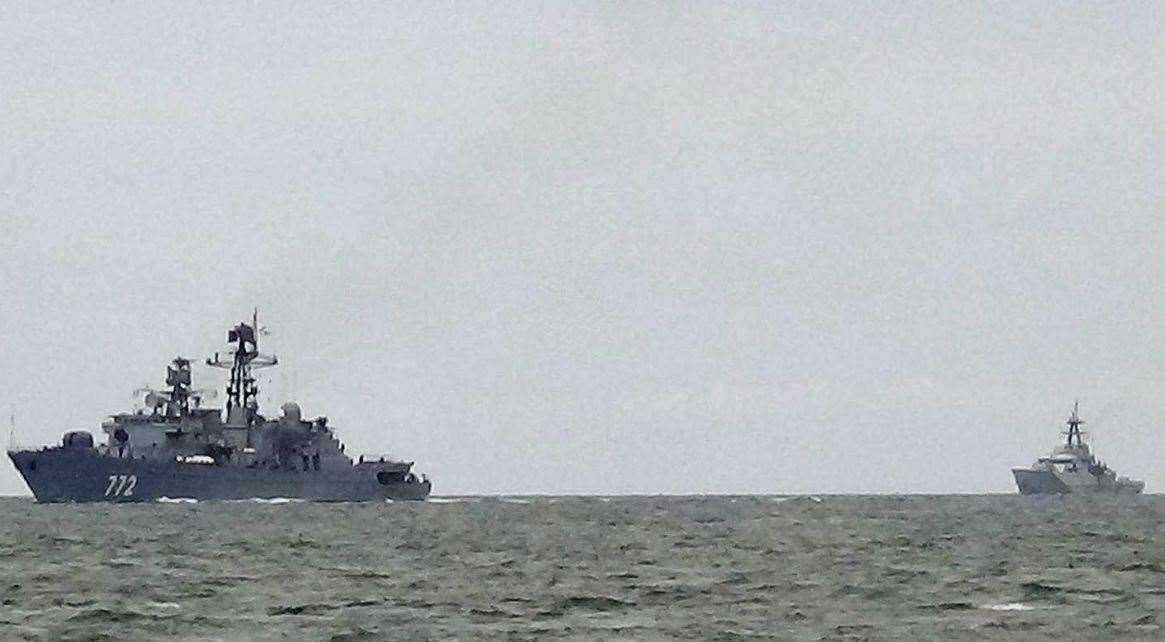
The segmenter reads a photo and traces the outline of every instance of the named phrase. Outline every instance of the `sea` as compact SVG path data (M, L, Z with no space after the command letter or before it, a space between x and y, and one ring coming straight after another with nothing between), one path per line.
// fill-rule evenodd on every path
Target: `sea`
M192 503L43 505L21 498L0 499L0 640L931 640L1165 640L1165 499L1159 496L1102 497L946 496L824 496L444 497L421 503L318 504L276 500Z

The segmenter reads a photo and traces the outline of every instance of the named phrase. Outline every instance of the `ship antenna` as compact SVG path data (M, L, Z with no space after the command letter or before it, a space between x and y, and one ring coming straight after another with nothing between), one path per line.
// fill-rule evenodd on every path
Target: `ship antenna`
M1072 413L1067 422L1069 428L1067 433L1068 437L1067 441L1069 446L1073 445L1074 438L1075 440L1075 445L1082 445L1080 426L1086 422L1079 418L1078 411L1078 399L1074 404Z
M206 360L207 365L228 369L230 373L226 399L227 427L245 428L248 430L247 446L250 446L250 429L252 424L259 419L257 412L258 408L259 390L251 370L277 365L278 361L274 355L265 355L258 352L257 308L254 309L251 326L242 321L227 333L227 342L235 345L230 360L220 357L217 352L213 358Z
M10 451L16 449L16 419L14 405L10 409L10 427L8 443L8 448Z

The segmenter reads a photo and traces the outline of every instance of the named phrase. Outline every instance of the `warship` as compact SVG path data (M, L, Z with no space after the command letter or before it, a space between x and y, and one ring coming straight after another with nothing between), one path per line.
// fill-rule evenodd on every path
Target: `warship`
M1067 422L1067 442L1057 446L1049 456L1040 458L1030 467L1012 469L1020 494L1118 493L1123 494L1140 494L1144 488L1144 482L1117 476L1116 472L1097 459L1082 438L1084 433L1080 428L1085 422L1079 418L1079 405L1077 401Z
M242 322L227 332L228 350L205 360L208 366L229 370L225 409L201 406L207 392L191 388L191 361L179 356L167 367L166 390L143 389L145 406L132 412L114 414L101 425L105 442L97 445L91 432L79 430L65 432L59 446L7 451L38 502L141 502L175 500L298 499L316 501L424 500L432 490L428 477L412 472L413 463L386 456L362 456L354 462L324 416L304 418L297 403L284 403L277 418L265 418L259 411L258 388L253 371L278 364L276 356L259 353L260 328L256 312L250 323Z

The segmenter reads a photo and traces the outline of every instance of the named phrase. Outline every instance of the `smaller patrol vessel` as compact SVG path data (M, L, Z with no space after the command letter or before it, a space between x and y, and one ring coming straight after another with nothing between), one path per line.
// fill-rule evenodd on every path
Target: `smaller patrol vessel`
M1144 482L1119 476L1092 454L1088 445L1082 441L1083 432L1080 428L1085 422L1079 418L1077 401L1067 422L1067 442L1055 448L1050 456L1040 458L1030 467L1012 469L1020 494L1112 493L1137 494L1144 490Z

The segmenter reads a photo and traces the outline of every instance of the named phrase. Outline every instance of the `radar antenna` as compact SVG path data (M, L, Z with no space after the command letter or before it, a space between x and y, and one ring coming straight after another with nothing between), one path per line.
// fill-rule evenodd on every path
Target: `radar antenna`
M1082 445L1082 432L1079 427L1086 422L1079 418L1078 411L1079 404L1077 400L1074 405L1072 413L1067 421L1068 429L1066 433L1068 446L1078 446Z
M225 356L216 353L205 361L208 366L230 369L230 378L226 389L227 397L226 411L227 415L226 426L248 429L247 443L250 447L250 428L259 419L258 408L258 387L251 370L277 365L278 361L274 355L265 355L258 352L258 336L265 333L266 328L261 328L258 324L256 307L251 324L241 322L228 332L227 341L234 346Z
M161 390L146 385L134 391L135 397L142 397L146 408L156 415L162 415L168 418L179 418L189 414L192 408L198 409L203 398L215 396L216 390L198 389L191 389L191 360L179 356L174 358L167 368L166 384L169 388Z

